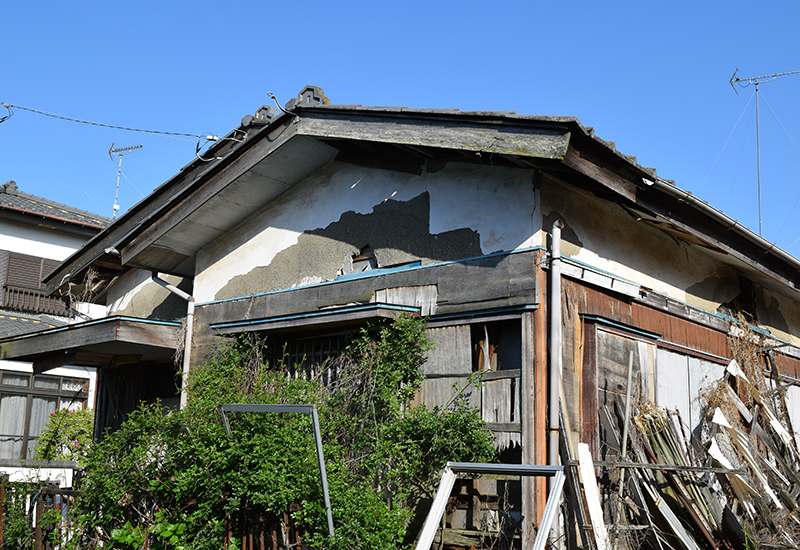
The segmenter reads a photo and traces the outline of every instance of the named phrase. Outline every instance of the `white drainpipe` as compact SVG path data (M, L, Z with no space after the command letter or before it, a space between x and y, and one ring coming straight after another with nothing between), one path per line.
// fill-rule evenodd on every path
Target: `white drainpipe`
M550 331L548 385L549 392L548 401L548 465L558 465L560 461L559 456L559 409L560 383L562 364L562 321L561 298L561 230L565 224L559 219L553 223L551 235L552 239L550 270L550 290L548 304ZM560 523L556 521L553 528L556 538L560 531ZM551 492L553 487L553 478L549 478L548 485Z
M190 295L164 280L158 277L157 272L151 272L151 279L158 284L178 296L187 301L187 310L183 356L182 375L182 381L180 401L180 409L185 409L187 402L187 397L186 388L188 381L188 376L190 367L193 324L194 311L195 307L195 299Z

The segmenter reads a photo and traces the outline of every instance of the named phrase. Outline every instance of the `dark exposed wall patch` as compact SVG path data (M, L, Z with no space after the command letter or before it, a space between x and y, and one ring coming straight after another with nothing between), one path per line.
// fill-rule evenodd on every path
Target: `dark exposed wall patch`
M761 324L776 329L785 333L791 333L788 324L780 310L780 304L774 294L770 293L759 285L755 287L757 298L758 319Z
M344 262L369 244L374 253L379 268L415 261L426 263L454 260L481 255L480 236L477 231L466 228L435 234L430 233L430 195L426 192L406 201L387 200L375 206L370 214L361 214L351 211L343 213L339 220L323 228L307 231L299 237L298 243L278 253L269 265L255 268L246 274L235 277L215 295L216 300L278 290L309 283L333 280L338 276Z

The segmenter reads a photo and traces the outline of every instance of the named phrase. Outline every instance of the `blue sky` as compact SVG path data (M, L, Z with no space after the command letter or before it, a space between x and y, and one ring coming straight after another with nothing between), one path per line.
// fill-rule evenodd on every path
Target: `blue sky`
M800 70L800 46L796 32L800 2L484 2L466 1L347 2L144 2L3 2L1 39L0 102L113 125L192 134L225 134L262 104L270 104L269 90L284 103L308 84L321 86L333 103L475 110L511 110L526 114L575 116L626 154L758 232L755 107L752 87L734 91L728 82L737 66L742 77ZM13 178L22 190L108 216L112 215L118 163L107 156L110 146L144 145L124 158L119 201L123 212L194 159L196 139L172 139L68 122L17 109L0 127L0 183ZM763 237L800 256L800 77L797 73L761 85L761 166Z

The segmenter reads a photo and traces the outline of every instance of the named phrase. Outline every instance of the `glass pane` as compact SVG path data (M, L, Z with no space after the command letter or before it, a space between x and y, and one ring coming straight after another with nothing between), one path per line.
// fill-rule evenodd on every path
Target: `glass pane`
M32 398L31 417L30 422L29 437L34 438L38 437L49 419L51 413L57 409L58 399L54 397L43 397L35 396Z
M29 381L29 375L24 374L10 373L3 373L2 378L2 384L4 385L24 387L28 387Z
M0 437L0 459L17 459L21 458L22 442L22 438L12 438Z
M76 411L83 410L84 406L85 400L81 399L74 399L62 398L61 400L60 409L66 409L72 411Z
M23 436L24 430L27 397L23 395L4 395L0 397L0 434L4 435Z
M34 388L43 389L59 390L59 379L56 378L52 378L36 376L34 379Z
M84 384L88 381L79 379L63 379L62 384L62 390L67 391L76 392L80 392L85 391Z

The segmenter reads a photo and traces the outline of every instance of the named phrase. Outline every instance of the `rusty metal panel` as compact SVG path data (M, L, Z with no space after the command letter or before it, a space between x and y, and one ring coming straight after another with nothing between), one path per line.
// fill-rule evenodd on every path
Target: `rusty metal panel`
M778 353L772 354L777 366L780 374L786 376L796 379L800 379L800 360L796 358ZM800 417L798 417L799 421Z

